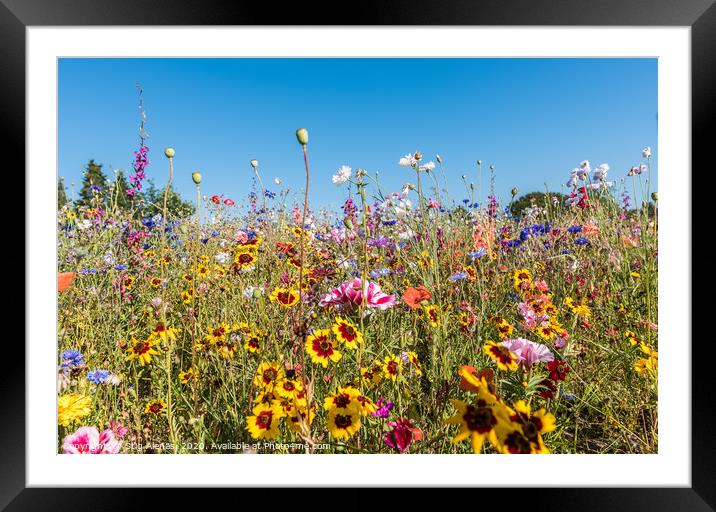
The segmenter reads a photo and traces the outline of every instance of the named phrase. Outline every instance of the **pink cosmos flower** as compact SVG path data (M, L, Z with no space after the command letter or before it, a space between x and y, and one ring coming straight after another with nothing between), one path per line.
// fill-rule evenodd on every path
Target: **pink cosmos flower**
M128 428L124 427L122 423L118 421L109 421L109 427L113 433L117 438L122 439L128 432Z
M521 338L504 340L501 344L506 347L512 352L518 356L518 362L528 367L538 362L548 362L554 360L554 356L547 346Z
M246 232L244 231L240 231L234 236L234 240L239 243L246 243L248 240L248 236Z
M329 305L333 305L339 308L344 308L348 309L357 308L362 302L364 293L367 300L366 307L375 309L384 310L394 306L396 302L394 295L388 295L382 292L380 287L377 283L368 281L363 288L361 278L357 278L345 282L322 297L319 305L325 307Z
M548 284L543 280L538 280L534 282L534 287L541 292L544 293L548 292L549 290Z
M101 433L94 427L80 427L72 434L67 435L63 440L62 449L63 453L68 454L118 454L122 444L122 441L116 439L111 429L105 430Z

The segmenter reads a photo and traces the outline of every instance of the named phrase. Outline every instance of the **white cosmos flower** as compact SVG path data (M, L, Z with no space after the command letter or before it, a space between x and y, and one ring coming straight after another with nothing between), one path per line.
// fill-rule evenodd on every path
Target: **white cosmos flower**
M648 146L647 146L643 148L642 153L642 154L644 158L648 158L651 157L652 153L651 148Z
M407 154L407 155L399 160L399 165L405 167L411 167L417 164L417 159L416 161L412 154Z
M342 165L338 170L336 174L332 176L332 181L334 185L339 186L346 182L351 176L352 169L346 165Z
M281 179L279 177L275 177L274 180L274 181L276 185L280 185L281 183Z
M215 260L217 264L224 264L228 262L229 260L230 254L226 252L218 252L215 257Z
M430 161L426 163L426 164L419 167L419 171L425 172L426 171L430 171L434 169L435 167L435 163L432 161Z

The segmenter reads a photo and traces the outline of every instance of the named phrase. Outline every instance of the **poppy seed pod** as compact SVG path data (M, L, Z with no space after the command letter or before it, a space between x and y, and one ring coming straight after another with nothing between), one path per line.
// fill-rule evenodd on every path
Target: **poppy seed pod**
M256 169L257 168L259 164L258 160L254 159L253 158L250 162L252 168Z
M296 136L299 143L304 146L308 144L308 140L309 138L307 129L304 128L300 128L296 130Z
M194 171L191 176L193 181L196 185L199 185L200 184L202 180L202 176L200 172L198 171Z
M174 148L168 147L164 150L164 153L167 158L173 158L175 154L175 152Z

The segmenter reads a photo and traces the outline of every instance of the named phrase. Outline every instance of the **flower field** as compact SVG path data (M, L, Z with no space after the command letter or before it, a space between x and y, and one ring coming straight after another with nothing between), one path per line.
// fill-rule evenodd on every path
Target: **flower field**
M442 158L413 153L399 160L408 183L399 191L385 190L374 173L342 166L331 180L346 191L342 210L329 213L312 209L309 132L297 131L296 168L306 175L306 188L295 198L267 189L257 160L245 166L255 177L255 188L238 197L224 191L202 190L202 173L173 172L181 152L168 147L151 165L174 180L193 180L196 190L194 214L168 214L166 195L157 215L145 215L146 204L136 200L149 167L149 148L141 141L127 193L132 205L121 210L117 197L96 184L93 203L63 206L58 212L58 453L487 453L657 453L657 195L649 189L651 151L636 152L636 165L610 182L606 163L593 168L586 160L564 177L571 194L566 199L550 194L516 214L513 200L499 204L494 191L494 171L478 163L460 195L447 194Z

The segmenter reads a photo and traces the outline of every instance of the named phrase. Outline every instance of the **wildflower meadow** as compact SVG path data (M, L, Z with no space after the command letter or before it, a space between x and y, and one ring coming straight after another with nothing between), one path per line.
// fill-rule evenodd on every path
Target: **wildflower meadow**
M140 135L131 175L99 182L89 177L81 200L70 201L61 186L57 215L58 287L57 363L58 393L57 453L324 453L438 454L657 453L657 373L658 194L652 188L652 149L636 147L632 169L616 170L584 160L563 175L569 194L541 192L522 197L516 187L507 201L498 201L494 188L496 170L479 160L462 179L464 190L447 192L448 156L398 148L394 160L407 181L401 190L387 190L376 173L338 163L330 185L345 189L346 200L338 212L313 209L311 151L314 143L305 127L284 135L295 139L295 172L305 176L305 187L293 197L282 190L280 180L263 174L259 159L243 164L256 185L250 190L203 190L203 172L182 167L182 148L149 148L141 102ZM192 182L196 196L181 199L172 187L177 181ZM148 179L157 167L170 180L149 190Z

